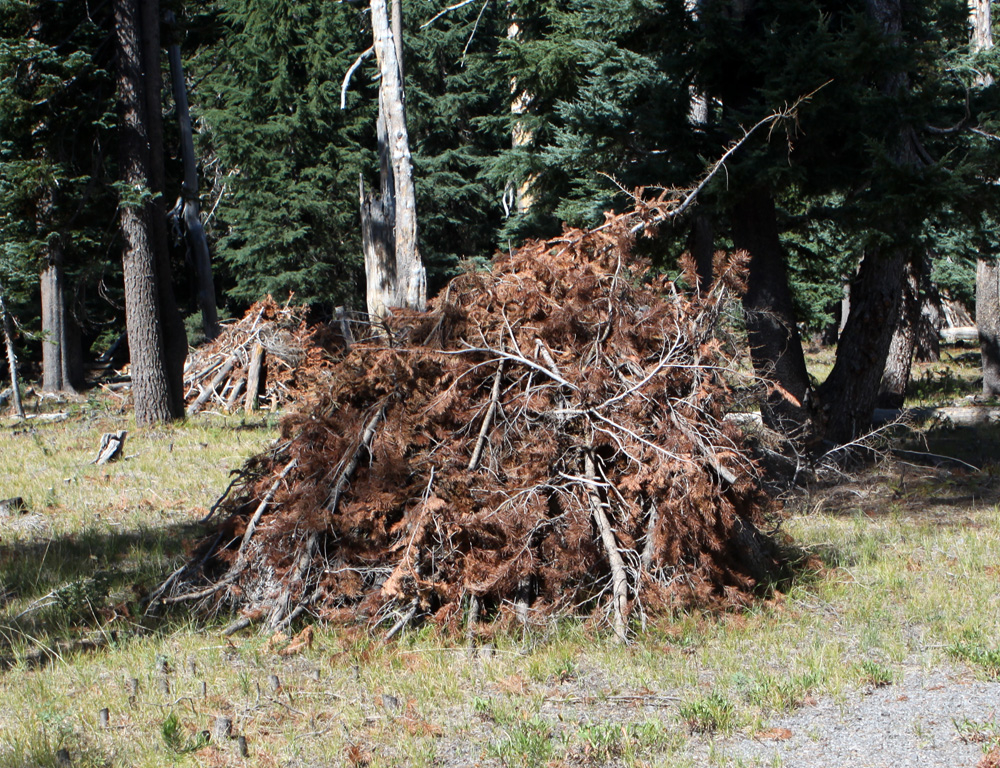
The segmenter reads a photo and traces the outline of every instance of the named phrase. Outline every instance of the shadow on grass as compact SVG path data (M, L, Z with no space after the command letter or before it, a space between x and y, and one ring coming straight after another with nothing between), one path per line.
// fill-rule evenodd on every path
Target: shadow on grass
M184 543L194 541L204 533L204 528L195 522L118 532L94 528L67 536L28 538L0 546L0 670L21 663L39 665L77 650L89 650L125 640L130 637L170 630L188 618L180 610L159 619L143 615L145 597L185 558Z

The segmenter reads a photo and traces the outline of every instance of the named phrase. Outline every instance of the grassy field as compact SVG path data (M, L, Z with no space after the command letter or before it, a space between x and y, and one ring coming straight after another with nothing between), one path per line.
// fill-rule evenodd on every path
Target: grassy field
M727 734L765 732L771 717L821 696L841 697L892 681L908 666L968 665L978 676L1000 678L1000 515L997 508L1000 480L991 472L943 471L896 463L830 487L815 488L790 502L783 530L815 559L785 591L743 612L718 615L692 613L651 621L630 647L617 646L606 627L583 621L538 621L529 632L500 635L476 650L424 628L386 645L363 627L307 631L295 641L246 633L225 639L220 632L229 617L206 623L177 612L158 617L144 616L140 598L180 562L231 471L275 437L275 425L265 417L245 421L205 415L176 426L138 430L107 403L96 400L69 406L70 419L56 423L4 424L0 455L0 499L21 495L29 511L0 518L0 766L332 766L599 766L736 766L723 747ZM93 465L101 433L128 428L127 460L100 467ZM219 717L231 720L232 738L208 738Z

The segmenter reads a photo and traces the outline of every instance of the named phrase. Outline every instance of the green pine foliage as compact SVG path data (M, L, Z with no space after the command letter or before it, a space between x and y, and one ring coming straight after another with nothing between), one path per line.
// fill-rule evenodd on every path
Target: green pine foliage
M362 16L347 4L304 0L222 0L211 7L215 36L188 60L189 76L196 85L189 97L199 124L199 148L211 171L205 210L216 209L210 223L221 273L220 282L236 307L245 306L268 293L283 301L293 291L297 300L313 304L342 303L359 294L363 278L358 227L358 173L373 157L375 101L369 84L355 82L346 111L340 111L340 80L357 54L367 47Z
M497 61L496 52L507 35L502 6L489 2L470 4L450 12L428 24L434 14L421 4L403 4L408 33L405 39L405 72L408 125L414 162L421 254L429 271L429 289L433 294L464 260L480 260L491 256L496 246L496 233L501 224L503 186L498 187L487 178L486 166L509 142L506 120L501 117L509 105L510 92Z
M71 309L89 342L99 335L107 324L120 320L120 270L116 254L110 253L114 235L116 197L113 187L114 82L110 72L109 7L88 10L79 4L46 2L42 0L1 0L0 5L0 245L0 280L8 291L12 310L28 329L39 329L38 277L50 244L57 238L61 243L70 286Z

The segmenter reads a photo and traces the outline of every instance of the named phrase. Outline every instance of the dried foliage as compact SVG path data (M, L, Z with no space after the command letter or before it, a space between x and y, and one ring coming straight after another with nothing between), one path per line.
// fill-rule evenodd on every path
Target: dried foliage
M746 255L718 259L719 282L703 296L687 296L630 254L636 215L614 218L594 231L571 230L551 241L530 243L485 271L456 277L425 313L395 313L388 333L353 345L332 370L322 400L285 418L281 443L246 466L244 479L221 506L226 517L185 568L164 587L165 603L196 599L205 609L236 608L246 617L280 628L305 611L322 619L385 622L390 637L414 618L426 615L457 630L467 605L471 622L489 617L584 611L607 618L622 639L634 617L692 604L740 605L781 571L780 554L761 531L772 510L736 428L723 422L729 372L715 331L728 299L741 289Z
M307 309L286 303L281 306L269 296L262 301L255 303L240 320L224 325L222 333L213 341L192 351L187 360L184 373L185 400L189 414L209 407L229 412L242 408L245 404L248 381L254 381L252 366L259 365L257 398L261 403L274 410L293 404L328 386L332 361L327 350L331 341L319 326L310 327L306 321Z

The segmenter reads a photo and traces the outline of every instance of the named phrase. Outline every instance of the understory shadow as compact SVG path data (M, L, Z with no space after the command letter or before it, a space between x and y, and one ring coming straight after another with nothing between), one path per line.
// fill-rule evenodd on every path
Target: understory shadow
M144 616L144 598L185 558L185 544L199 538L204 528L196 522L184 523L119 532L92 528L73 534L53 537L28 533L13 543L0 545L0 670L18 664L40 665L71 652L96 649L155 632L169 631L186 617L176 610L163 617Z

